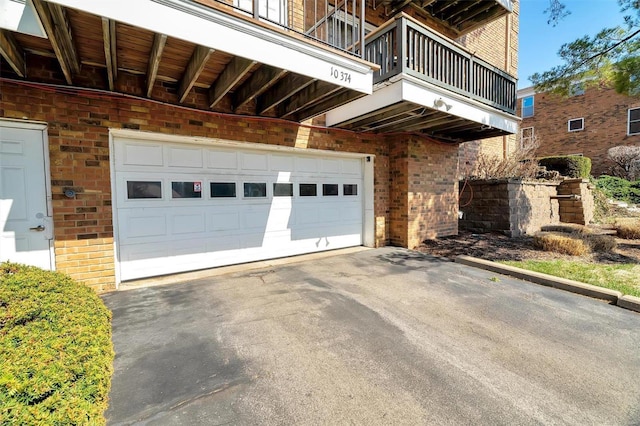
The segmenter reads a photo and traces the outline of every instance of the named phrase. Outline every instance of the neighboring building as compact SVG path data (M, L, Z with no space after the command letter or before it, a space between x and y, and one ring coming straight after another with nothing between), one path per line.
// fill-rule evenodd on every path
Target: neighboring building
M524 145L534 141L539 144L537 156L572 155L584 155L592 159L592 174L596 176L610 172L612 164L607 158L607 150L615 146L624 145L640 146L640 99L618 94L614 89L603 87L596 87L585 90L577 84L570 97L563 97L548 93L536 93L533 88L529 88L518 90L518 115L522 117L520 133L520 144Z
M0 51L0 258L60 270L100 291L115 289L120 281L344 247L396 245L413 248L426 238L457 234L457 149L461 142L493 138L499 142L517 132L519 119L515 114L518 18L518 3L512 0L339 2L300 0L110 0L0 0Z

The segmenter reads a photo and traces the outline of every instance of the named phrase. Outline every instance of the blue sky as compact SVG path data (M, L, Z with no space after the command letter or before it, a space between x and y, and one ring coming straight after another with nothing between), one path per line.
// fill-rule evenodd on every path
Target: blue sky
M518 89L531 86L528 77L536 72L543 72L554 66L562 63L557 53L561 45L574 40L585 35L594 35L605 27L612 27L623 23L622 15L619 11L619 6L617 0L562 0L571 14L563 19L555 28L547 24L548 17L543 13L549 4L549 0L521 0L520 5L519 59L518 72L519 80Z

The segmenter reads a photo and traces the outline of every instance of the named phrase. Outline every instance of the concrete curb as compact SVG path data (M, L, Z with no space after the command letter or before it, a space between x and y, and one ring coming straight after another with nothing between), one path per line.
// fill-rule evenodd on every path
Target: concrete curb
M617 300L617 305L626 309L632 310L640 313L640 298L638 297L628 295L624 295Z
M518 268L468 256L461 255L455 258L455 262L462 264L487 270L543 285L564 290L594 298L608 301L614 304L619 304L620 300L625 300L633 296L624 296L621 292L558 277ZM627 306L634 306L637 308L626 308L640 311L640 299L633 297L634 301L629 301Z

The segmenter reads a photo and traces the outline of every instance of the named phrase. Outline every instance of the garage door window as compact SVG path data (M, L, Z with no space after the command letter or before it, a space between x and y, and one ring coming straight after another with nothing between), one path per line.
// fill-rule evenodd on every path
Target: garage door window
M343 195L348 196L356 196L357 194L357 184L344 184L343 187Z
M291 183L274 183L273 186L273 195L275 196L288 197L292 197L293 195L293 184Z
M338 184L323 184L323 196L338 196Z
M300 196L302 197L313 196L313 197L317 196L317 185L315 184L301 183L299 186Z
M249 198L264 198L267 196L266 183L244 183L244 197Z
M172 198L201 198L202 192L202 183L198 181L188 181L186 182L172 182Z
M212 198L236 198L236 186L234 182L210 182L210 192Z
M160 181L127 181L127 199L158 199L162 198L162 185Z

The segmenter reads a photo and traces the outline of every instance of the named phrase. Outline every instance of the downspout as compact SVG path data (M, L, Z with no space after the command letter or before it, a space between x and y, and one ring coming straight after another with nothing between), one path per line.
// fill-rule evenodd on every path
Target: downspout
M511 74L511 57L510 53L511 49L511 13L507 13L505 21L505 57L504 68L507 73ZM508 150L508 136L504 135L503 137L503 159L507 158L509 153Z

